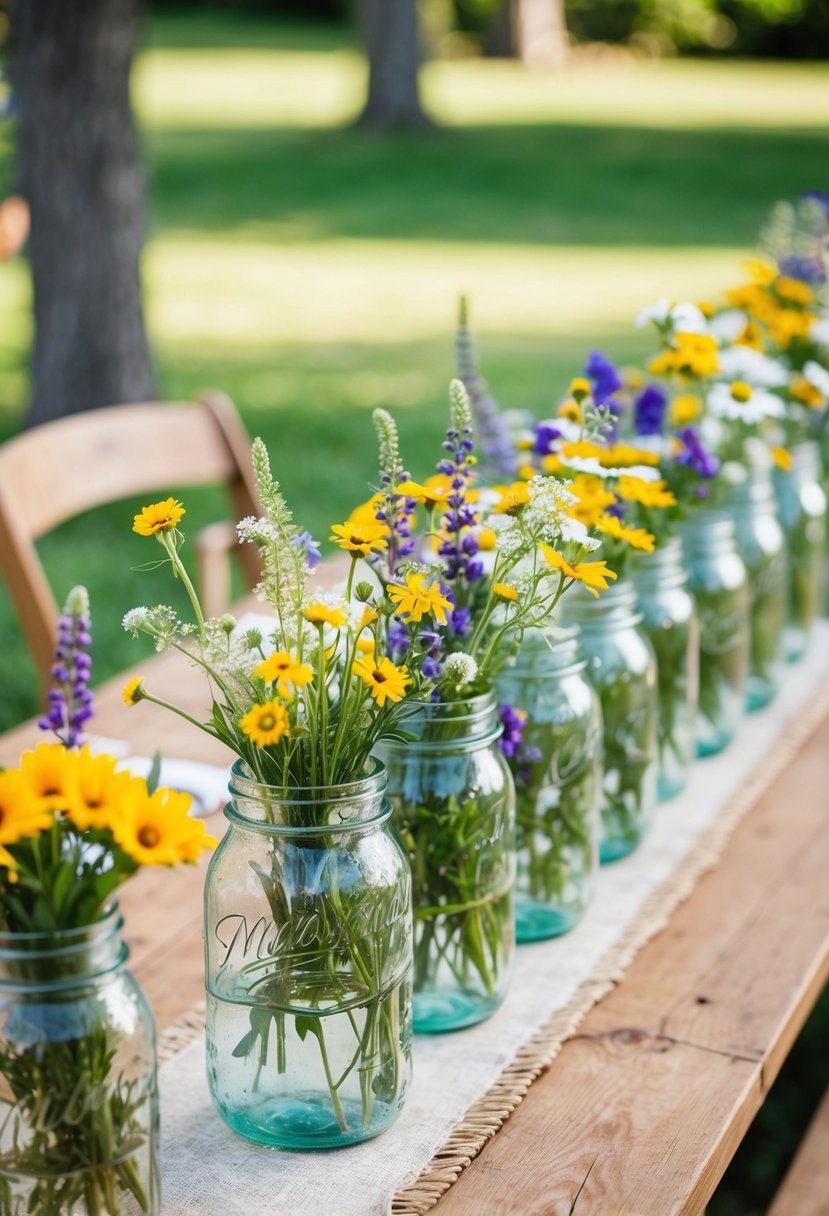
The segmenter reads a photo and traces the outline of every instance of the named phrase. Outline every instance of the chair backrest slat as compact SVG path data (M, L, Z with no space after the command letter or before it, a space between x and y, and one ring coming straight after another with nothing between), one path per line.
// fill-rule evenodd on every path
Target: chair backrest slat
M148 498L194 486L224 484L230 491L233 508L239 515L260 513L249 457L249 442L232 402L215 392L194 403L157 403L116 406L65 418L17 436L0 447L0 561L26 637L44 680L50 668L58 609L35 548L35 540L62 523L87 510L139 494ZM248 581L253 585L258 575L258 557L248 545L239 551Z

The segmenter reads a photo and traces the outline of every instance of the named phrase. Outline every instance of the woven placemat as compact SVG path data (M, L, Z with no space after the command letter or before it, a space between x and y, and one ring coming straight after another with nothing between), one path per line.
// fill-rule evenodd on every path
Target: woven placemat
M393 1216L422 1216L433 1207L522 1101L532 1084L553 1062L565 1041L573 1035L588 1011L617 985L641 948L664 927L675 910L688 896L701 876L716 865L738 823L788 766L824 718L829 714L829 683L825 684L788 726L775 745L709 827L705 829L668 879L652 893L632 922L566 1004L557 1010L522 1046L490 1087L466 1112L414 1182L397 1191L392 1203ZM161 1064L174 1057L204 1031L204 1006L202 1002L159 1035L158 1053Z

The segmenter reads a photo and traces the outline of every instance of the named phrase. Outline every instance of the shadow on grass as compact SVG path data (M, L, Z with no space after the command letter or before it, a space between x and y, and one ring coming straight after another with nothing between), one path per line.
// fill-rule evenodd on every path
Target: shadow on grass
M574 124L443 129L427 138L400 135L383 141L353 131L249 130L156 132L146 138L154 176L154 216L157 226L222 233L225 240L250 233L276 240L345 238L631 247L641 245L746 246L775 200L813 187L829 149L829 132L748 130L676 131Z

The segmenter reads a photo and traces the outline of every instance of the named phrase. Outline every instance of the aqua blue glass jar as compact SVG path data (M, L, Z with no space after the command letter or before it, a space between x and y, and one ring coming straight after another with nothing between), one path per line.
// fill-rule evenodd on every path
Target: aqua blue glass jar
M822 609L826 558L826 520L827 500L821 484L820 452L816 442L807 442L793 446L791 451L792 465L790 470L775 469L774 480L790 566L789 610L785 636L786 657L790 662L799 660L806 651L813 625Z
M643 615L637 604L635 585L629 580L618 580L596 600L579 587L575 587L561 600L561 620L577 626L580 645L588 661L587 674L599 697L603 727L603 762L600 859L604 864L625 857L640 844L651 822L656 800L658 753L657 735L658 697L655 654L643 626Z
M515 870L515 798L512 778L499 745L501 727L498 702L492 692L454 703L416 703L404 726L411 739L405 743L386 741L377 749L388 771L388 792L394 807L394 825L408 854L412 872L414 916L414 1030L424 1034L465 1028L488 1018L503 1001L511 977L515 947L514 898Z
M673 798L685 788L696 756L696 720L698 701L699 659L699 628L694 600L687 588L688 579L679 538L674 536L648 554L637 555L632 571L644 627L656 655L659 706L658 729L659 768L658 773L658 799L664 801Z
M697 720L697 751L699 756L715 755L729 744L742 720L745 709L750 647L749 595L745 565L737 550L735 521L724 513L698 508L681 529L684 554L689 574L689 587L696 601L700 627L700 659L699 708Z
M102 918L91 925L46 933L0 933L0 1214L12 1216L158 1216L160 1209L155 1029L145 996L127 968L128 953L121 936L123 923L115 903Z
M747 687L747 709L753 712L771 703L779 687L785 666L784 637L789 595L789 574L784 537L777 513L777 505L770 470L755 467L749 471L746 481L732 490L728 502L736 527L737 548L747 570L750 601L750 654Z
M377 760L364 779L334 787L284 790L261 785L238 760L232 770L227 830L209 865L205 893L207 1081L216 1110L237 1134L262 1145L298 1149L330 1148L363 1141L385 1130L400 1115L410 1080L412 935L411 884L408 863L390 827L391 805L386 797L386 773Z
M495 687L503 706L525 717L521 741L508 760L516 786L516 842L517 848L516 923L518 944L560 936L579 922L592 896L598 859L602 768L601 722L598 698L585 673L586 664L575 630L550 629L545 631L526 630L516 660L499 674Z

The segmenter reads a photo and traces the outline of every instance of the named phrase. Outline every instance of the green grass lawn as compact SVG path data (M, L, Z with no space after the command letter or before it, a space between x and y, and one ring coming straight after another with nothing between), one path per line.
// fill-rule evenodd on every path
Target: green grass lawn
M644 339L630 324L637 309L660 295L708 297L734 278L772 201L822 183L828 148L829 66L745 63L597 61L554 76L526 72L515 64L470 61L433 63L424 72L424 98L441 127L431 136L381 140L349 128L365 87L365 65L344 32L217 16L155 18L134 75L135 102L150 171L151 197L145 276L148 314L163 397L187 397L204 385L220 386L235 398L250 429L272 443L277 471L302 521L320 536L363 494L376 466L369 411L378 404L397 409L411 472L424 475L435 458L444 420L457 295L469 292L484 367L504 406L547 412L591 346L631 361L645 353ZM99 678L125 665L137 652L120 631L120 614L133 604L168 596L161 575L131 572L146 554L128 535L132 503L76 521L42 543L43 555L58 595L85 579L93 592ZM24 263L0 265L0 434L14 432L26 398L29 292ZM7 599L0 591L0 729L34 710L34 682ZM187 495L192 526L221 510L217 495ZM0 182L13 181L12 132L2 136Z

